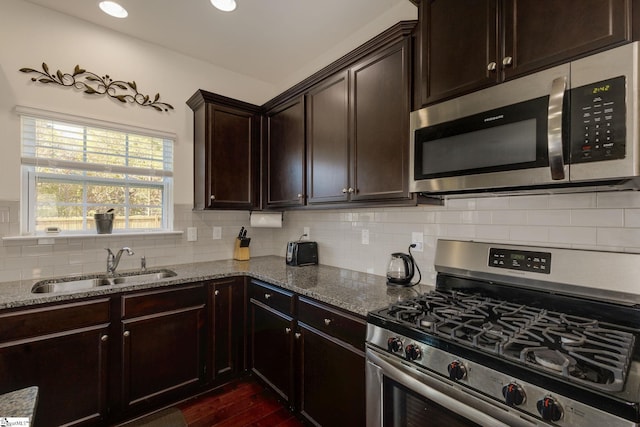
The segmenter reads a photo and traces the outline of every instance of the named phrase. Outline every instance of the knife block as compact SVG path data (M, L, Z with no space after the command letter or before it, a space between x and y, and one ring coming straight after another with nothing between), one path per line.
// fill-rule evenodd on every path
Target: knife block
M234 254L233 256L234 260L244 261L250 259L250 251L249 246L250 238L242 238L238 237L235 241L234 248Z

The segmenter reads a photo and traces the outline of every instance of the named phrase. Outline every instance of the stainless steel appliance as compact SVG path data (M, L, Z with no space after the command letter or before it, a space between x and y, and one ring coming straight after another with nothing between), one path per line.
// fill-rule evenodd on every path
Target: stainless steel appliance
M435 265L438 272L435 290L369 313L366 356L367 402L367 426L552 426L638 426L640 422L640 286L640 254L631 254L443 240L437 246Z
M318 249L317 242L307 241L296 241L287 243L286 262L287 265L295 266L314 265L318 264Z
M411 113L410 154L411 176L410 191L435 194L455 194L525 190L563 191L638 188L640 172L640 137L638 132L639 70L638 41L629 44L415 111Z
M391 286L414 286L420 283L421 279L421 272L411 253L411 248L416 246L415 244L411 244L408 249L408 253L399 253L401 252L392 253L387 269L387 284ZM411 283L416 271L419 273L419 280L415 283Z

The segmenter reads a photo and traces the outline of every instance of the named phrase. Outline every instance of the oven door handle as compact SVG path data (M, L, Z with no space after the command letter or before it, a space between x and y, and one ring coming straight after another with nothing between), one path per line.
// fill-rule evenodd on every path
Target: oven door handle
M522 426L532 426L531 422L517 415L507 413L493 404L483 401L480 408L472 407L472 397L464 392L456 393L456 389L437 379L432 378L428 375L416 371L416 375L420 375L420 379L411 374L408 367L404 366L402 362L367 348L366 353L368 371L372 367L382 371L383 375L408 388L423 397L428 399L453 412L460 414L470 421L485 426L507 427ZM372 393L374 388L380 391L382 397L382 390L381 377L375 380L379 384L374 384L372 372L367 372L367 380L372 382L367 384L367 394ZM368 414L367 426L381 425L382 413L378 414ZM508 417L510 422L505 423L492 416L493 411L501 414L501 418ZM379 404L378 411L383 412L383 405ZM442 392L438 388L446 389L449 394Z
M548 105L548 128L547 139L549 164L552 180L561 180L565 179L563 145L563 110L564 98L567 85L567 76L562 76L553 80Z

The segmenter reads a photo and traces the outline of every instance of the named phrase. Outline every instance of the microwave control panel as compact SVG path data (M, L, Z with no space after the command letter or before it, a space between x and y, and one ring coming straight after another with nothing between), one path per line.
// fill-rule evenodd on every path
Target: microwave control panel
M571 163L582 163L625 158L626 118L626 108L625 99L626 83L624 75L615 78L571 89L570 101L571 115Z
M550 274L551 270L551 253L545 252L539 252L518 250L499 248L490 248L489 253L488 267L502 268L514 270L534 272L539 273Z

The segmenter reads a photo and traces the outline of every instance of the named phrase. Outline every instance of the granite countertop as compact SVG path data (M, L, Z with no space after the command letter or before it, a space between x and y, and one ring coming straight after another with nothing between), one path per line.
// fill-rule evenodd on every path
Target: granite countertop
M227 260L157 267L171 269L178 274L174 277L161 279L152 281L95 287L87 290L37 294L31 293L31 287L39 280L26 280L0 283L0 309L19 307L27 307L32 305L91 297L129 291L154 288L241 275L252 277L341 308L364 317L370 311L385 307L393 302L409 298L434 289L431 284L423 284L410 288L387 287L385 277L345 269L322 265L297 267L287 266L283 257L273 256L264 256L245 261Z
M29 418L29 425L33 424L37 404L38 394L38 387L33 386L27 388L3 394L0 394L0 418Z

